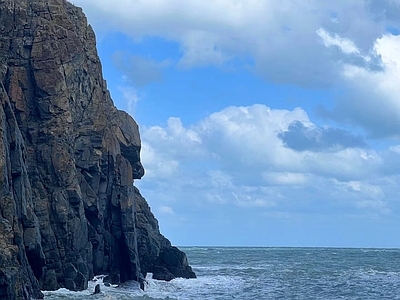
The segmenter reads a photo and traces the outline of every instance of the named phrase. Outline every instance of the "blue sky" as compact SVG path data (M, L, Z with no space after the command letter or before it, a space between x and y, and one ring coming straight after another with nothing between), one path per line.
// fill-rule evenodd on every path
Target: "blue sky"
M142 161L147 173L142 180L135 182L148 202L159 221L161 232L177 245L305 246L378 247L400 247L398 232L400 225L400 50L400 2L393 0L340 0L334 1L306 0L215 0L211 1L189 0L73 0L75 4L82 7L95 31L105 79L116 106L129 112L139 124L142 138Z

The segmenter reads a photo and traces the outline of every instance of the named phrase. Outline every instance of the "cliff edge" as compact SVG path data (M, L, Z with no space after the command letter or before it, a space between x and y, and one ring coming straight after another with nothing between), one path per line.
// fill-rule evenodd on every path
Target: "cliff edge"
M96 51L95 36L81 9L64 0L0 0L0 298L19 299L42 298L41 290L53 290L63 287L73 290L86 289L88 280L97 274L109 274L114 282L139 281L150 271L155 278L169 280L175 277L191 278L195 276L187 262L186 255L170 243L159 231L158 223L145 200L133 185L134 179L139 179L145 174L140 159L141 143L137 124L128 114L115 108L102 76L101 64Z

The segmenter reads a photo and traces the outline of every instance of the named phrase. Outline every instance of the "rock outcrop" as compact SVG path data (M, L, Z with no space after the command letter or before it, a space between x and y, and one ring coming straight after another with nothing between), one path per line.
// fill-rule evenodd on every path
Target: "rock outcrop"
M133 184L134 179L140 179L145 173L140 161L140 138L137 124L128 114L115 108L102 76L101 65L97 54L94 34L81 9L64 0L0 0L0 299L21 299L41 298L41 290L53 290L63 287L73 290L86 289L88 280L96 274L110 274L114 281L139 280L152 271L156 278L169 280L175 277L195 278L184 254L160 234L158 224L147 203Z

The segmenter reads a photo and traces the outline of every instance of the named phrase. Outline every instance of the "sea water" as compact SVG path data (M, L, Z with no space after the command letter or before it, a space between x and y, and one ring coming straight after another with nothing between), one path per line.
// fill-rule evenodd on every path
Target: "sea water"
M53 292L45 292L45 299L170 299L179 299L183 300L198 299L286 299L310 300L315 299L332 300L341 299L356 300L400 299L400 249L359 249L329 248L264 248L234 247L180 247L188 256L189 261L197 275L198 279L175 279L169 282L157 281L148 276L145 291L141 291L136 282L131 282L118 287L114 286L108 287L103 285L101 275L90 282L88 290L80 292L71 292L64 289ZM91 295L97 282L101 284L101 294Z

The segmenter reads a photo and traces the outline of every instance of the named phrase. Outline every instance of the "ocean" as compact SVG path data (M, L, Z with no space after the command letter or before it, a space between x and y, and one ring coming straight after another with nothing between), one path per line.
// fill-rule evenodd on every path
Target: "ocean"
M88 290L80 292L71 292L63 289L53 292L45 292L45 299L144 299L148 300L159 299L201 300L210 299L287 299L310 300L314 299L333 300L341 299L356 300L400 299L400 249L314 248L203 247L180 247L187 255L190 263L197 275L198 279L175 279L170 282L157 281L148 276L145 292L139 290L137 283L131 282L119 287L107 287L103 285L100 276L90 282ZM101 294L91 295L97 282L101 284Z

